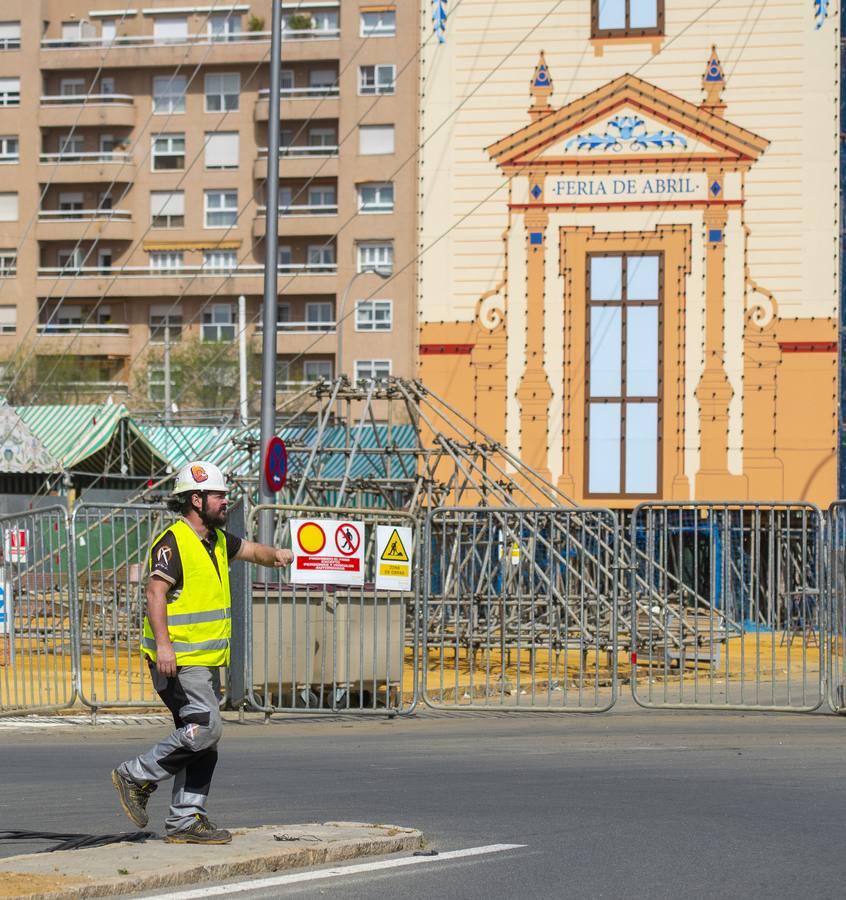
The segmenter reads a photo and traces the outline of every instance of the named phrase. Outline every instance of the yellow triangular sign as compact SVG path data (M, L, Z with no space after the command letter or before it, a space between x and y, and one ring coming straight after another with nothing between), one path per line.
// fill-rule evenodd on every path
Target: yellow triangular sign
M380 558L386 561L401 561L406 562L410 560L396 528L393 530Z

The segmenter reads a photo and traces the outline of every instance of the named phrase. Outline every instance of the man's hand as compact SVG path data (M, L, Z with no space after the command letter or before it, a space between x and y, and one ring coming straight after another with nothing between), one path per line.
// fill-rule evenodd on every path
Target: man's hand
M166 643L157 643L156 656L156 666L159 673L167 677L175 677L177 673L176 655L172 645L169 641Z
M293 552L289 549L276 549L274 552L275 556L273 566L275 568L279 568L289 566L292 562L294 557Z

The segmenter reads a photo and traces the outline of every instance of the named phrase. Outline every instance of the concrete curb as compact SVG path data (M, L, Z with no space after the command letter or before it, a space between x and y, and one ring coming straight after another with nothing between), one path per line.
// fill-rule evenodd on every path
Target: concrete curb
M170 887L198 886L205 882L252 876L299 868L418 849L423 841L419 831L398 826L343 822L321 823L234 830L231 845L201 846L150 841L142 844L123 843L93 849L24 855L0 860L0 898L25 898L29 900L53 900L134 894Z

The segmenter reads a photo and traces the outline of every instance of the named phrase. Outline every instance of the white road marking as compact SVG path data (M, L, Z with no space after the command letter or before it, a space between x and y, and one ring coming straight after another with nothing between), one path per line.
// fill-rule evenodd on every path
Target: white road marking
M436 856L415 856L298 873L248 881L165 894L149 895L141 900L198 900L208 897L241 893L287 885L404 867L427 863L431 864L469 857L484 855L522 848L527 845L515 844L495 844L459 850L441 852Z

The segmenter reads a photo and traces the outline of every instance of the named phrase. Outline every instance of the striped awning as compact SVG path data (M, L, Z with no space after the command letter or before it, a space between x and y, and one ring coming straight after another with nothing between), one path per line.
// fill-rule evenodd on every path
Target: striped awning
M35 436L60 464L62 470L117 476L152 476L165 471L167 461L146 438L122 404L107 403L100 405L53 405L18 407L16 411Z

